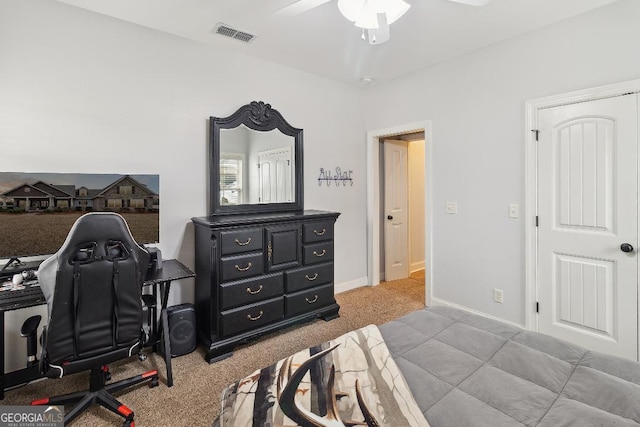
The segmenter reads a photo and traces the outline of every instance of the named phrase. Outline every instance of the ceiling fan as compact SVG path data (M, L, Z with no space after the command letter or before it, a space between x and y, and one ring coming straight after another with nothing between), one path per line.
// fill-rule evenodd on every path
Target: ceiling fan
M399 18L411 7L402 0L337 0L338 7L343 16L354 23L357 27L362 28L362 40L368 40L370 44L380 44L389 40L390 36L389 26ZM274 12L275 16L292 17L334 0L298 0ZM492 0L447 0L473 6L484 6Z

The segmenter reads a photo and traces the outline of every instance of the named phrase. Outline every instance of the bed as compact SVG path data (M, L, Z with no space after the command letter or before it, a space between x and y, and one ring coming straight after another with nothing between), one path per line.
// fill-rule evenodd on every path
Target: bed
M590 351L557 339L463 311L445 307L429 307L376 327L372 325L291 356L230 385L222 395L222 412L214 424L223 427L253 425L290 426L295 425L328 426L369 425L404 426L576 426L640 426L640 364Z

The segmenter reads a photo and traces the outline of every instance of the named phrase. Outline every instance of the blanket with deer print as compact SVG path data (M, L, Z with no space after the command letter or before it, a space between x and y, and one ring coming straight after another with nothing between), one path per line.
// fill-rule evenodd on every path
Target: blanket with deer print
M259 370L227 387L223 394L222 411L217 421L221 427L268 426L347 426L358 425L399 427L404 426L429 426L417 405L398 367L391 356L379 329L373 325L365 327L348 333L324 344L301 351L266 368Z

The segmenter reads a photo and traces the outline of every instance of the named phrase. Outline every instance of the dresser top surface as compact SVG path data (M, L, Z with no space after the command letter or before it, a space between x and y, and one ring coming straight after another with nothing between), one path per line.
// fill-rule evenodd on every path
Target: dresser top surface
M196 225L213 226L221 226L247 224L252 224L278 222L300 221L316 219L336 219L341 213L328 211L314 210L303 210L305 211L268 213L250 214L227 215L217 216L193 217L192 220Z

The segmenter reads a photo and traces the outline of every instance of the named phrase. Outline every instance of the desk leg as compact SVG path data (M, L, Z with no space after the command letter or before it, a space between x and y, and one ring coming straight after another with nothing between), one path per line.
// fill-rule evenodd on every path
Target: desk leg
M165 281L160 284L161 290L161 307L163 308L167 308L170 289L171 281Z
M164 346L163 350L167 373L167 384L170 388L173 384L172 373L171 360L170 337L168 321L168 314L166 308L163 308L161 312L162 328L162 332L164 340Z
M152 332L150 333L151 339L153 343L153 350L157 352L159 346L157 343L160 338L158 333L157 310L158 299L157 290L157 286L153 286L152 293L154 301L154 306L151 310L152 316L151 314L152 323L150 326Z
M5 384L5 363L4 359L5 339L4 335L5 331L4 322L5 324L5 312L1 310L0 315L0 400L4 400Z

